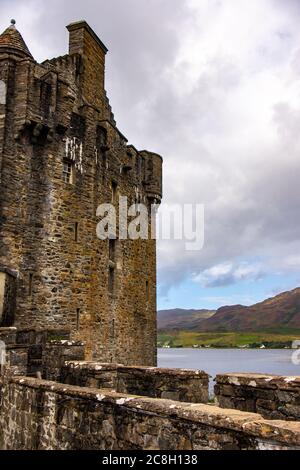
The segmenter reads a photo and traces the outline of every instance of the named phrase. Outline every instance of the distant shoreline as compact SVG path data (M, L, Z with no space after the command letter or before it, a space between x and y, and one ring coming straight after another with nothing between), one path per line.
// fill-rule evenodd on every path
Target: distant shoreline
M300 330L290 331L283 330L273 330L262 332L209 332L205 333L192 331L180 331L176 330L166 331L159 331L158 336L157 347L164 349L183 349L181 348L195 349L266 349L270 350L275 349L293 349L292 345L294 341L300 340Z

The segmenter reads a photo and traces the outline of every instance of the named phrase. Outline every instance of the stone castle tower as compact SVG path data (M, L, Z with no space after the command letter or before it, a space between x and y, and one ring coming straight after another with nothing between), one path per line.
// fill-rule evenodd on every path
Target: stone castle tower
M146 151L137 151L118 130L104 89L106 47L85 21L74 23L67 27L70 36L69 54L37 64L12 20L11 24L0 37L0 326L15 326L19 328L65 328L71 330L73 339L86 341L88 358L131 365L156 365L156 240L99 240L96 235L97 207L103 203L117 202L119 195L128 197L128 205L142 202L150 208L151 204L160 202L162 194L162 160L159 155Z

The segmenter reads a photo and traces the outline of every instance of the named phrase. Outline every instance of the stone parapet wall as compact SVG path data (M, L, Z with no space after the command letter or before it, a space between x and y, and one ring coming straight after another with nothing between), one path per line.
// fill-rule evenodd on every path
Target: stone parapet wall
M215 392L219 406L223 408L228 408L258 413L268 419L276 419L295 421L300 421L300 377L288 377L267 375L255 374L224 374L216 376L216 381Z
M138 367L128 367L116 364L103 364L92 362L68 362L62 369L60 380L65 383L86 387L92 387L102 389L111 389L121 393L157 398L170 399L182 402L199 403L207 403L209 398L209 376L205 372L180 369L169 369Z
M92 450L129 450L133 449L158 450L263 450L300 449L300 424L281 421L266 421L259 415L233 410L223 410L214 406L197 404L184 404L174 401L130 396L113 392L54 383L30 378L2 377L0 419L0 448L4 450L16 449L23 450L77 450L81 449Z
M5 344L6 350L6 362L10 369L10 373L14 375L35 376L39 373L46 379L59 380L61 368L65 361L84 359L84 344L79 342L69 341L70 333L68 330L54 329L30 329L0 328L0 340Z
M17 340L16 339L17 332L17 328L12 327L10 328L0 328L0 341L4 342L6 345L11 344L16 344Z
M9 366L11 375L28 375L28 370L29 358L28 347L16 346L8 346L6 350L6 361Z
M20 328L10 327L8 328L0 328L0 340L2 341L7 345L24 345L28 346L35 345L43 345L49 341L54 340L66 340L70 339L70 330L66 329L44 328L26 328L24 329Z
M61 380L61 371L66 361L75 360L83 360L85 356L85 347L84 343L77 341L52 341L47 343L43 349L42 356L42 375L46 380L59 381Z

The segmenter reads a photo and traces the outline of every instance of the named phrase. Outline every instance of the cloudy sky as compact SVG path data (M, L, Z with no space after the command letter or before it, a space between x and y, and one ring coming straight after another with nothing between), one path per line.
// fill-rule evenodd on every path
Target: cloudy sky
M166 204L189 203L205 205L205 245L200 252L187 252L182 241L160 242L158 251L159 273L159 308L215 308L225 304L250 304L285 290L300 286L300 219L300 0L108 0L47 0L0 0L0 25L3 30L14 17L35 59L39 61L66 53L68 37L64 26L79 19L86 19L108 47L106 86L119 128L135 146L154 150L164 156L164 200Z

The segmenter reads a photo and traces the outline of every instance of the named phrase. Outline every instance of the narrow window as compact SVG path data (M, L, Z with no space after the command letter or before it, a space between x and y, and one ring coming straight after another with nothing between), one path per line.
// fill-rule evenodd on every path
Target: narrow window
M71 117L70 129L71 129L73 137L75 137L82 141L84 140L86 128L86 123L85 118L80 115L73 113Z
M32 295L33 281L33 275L31 272L29 275L28 293L29 297L30 296Z
M105 172L107 169L107 158L106 153L103 153L102 158L103 169L103 173L105 176Z
M79 225L79 223L77 222L75 222L74 227L74 238L75 242L78 242Z
M99 150L104 152L108 150L107 139L107 130L104 128L100 126L98 126L97 131L97 141L96 143L97 147Z
M146 282L146 301L149 302L150 298L150 287L148 279Z
M72 161L68 160L64 160L63 163L63 169L62 178L64 182L70 184L74 184L74 180L75 172L74 164Z
M112 294L114 293L115 285L115 268L110 266L109 268L109 272L108 289L110 294Z
M112 203L115 204L117 203L117 192L118 186L116 182L114 181L112 181Z
M115 262L116 254L116 240L114 239L110 239L109 242L109 261L114 262Z
M77 332L80 328L80 310L81 309L77 308L76 323Z

